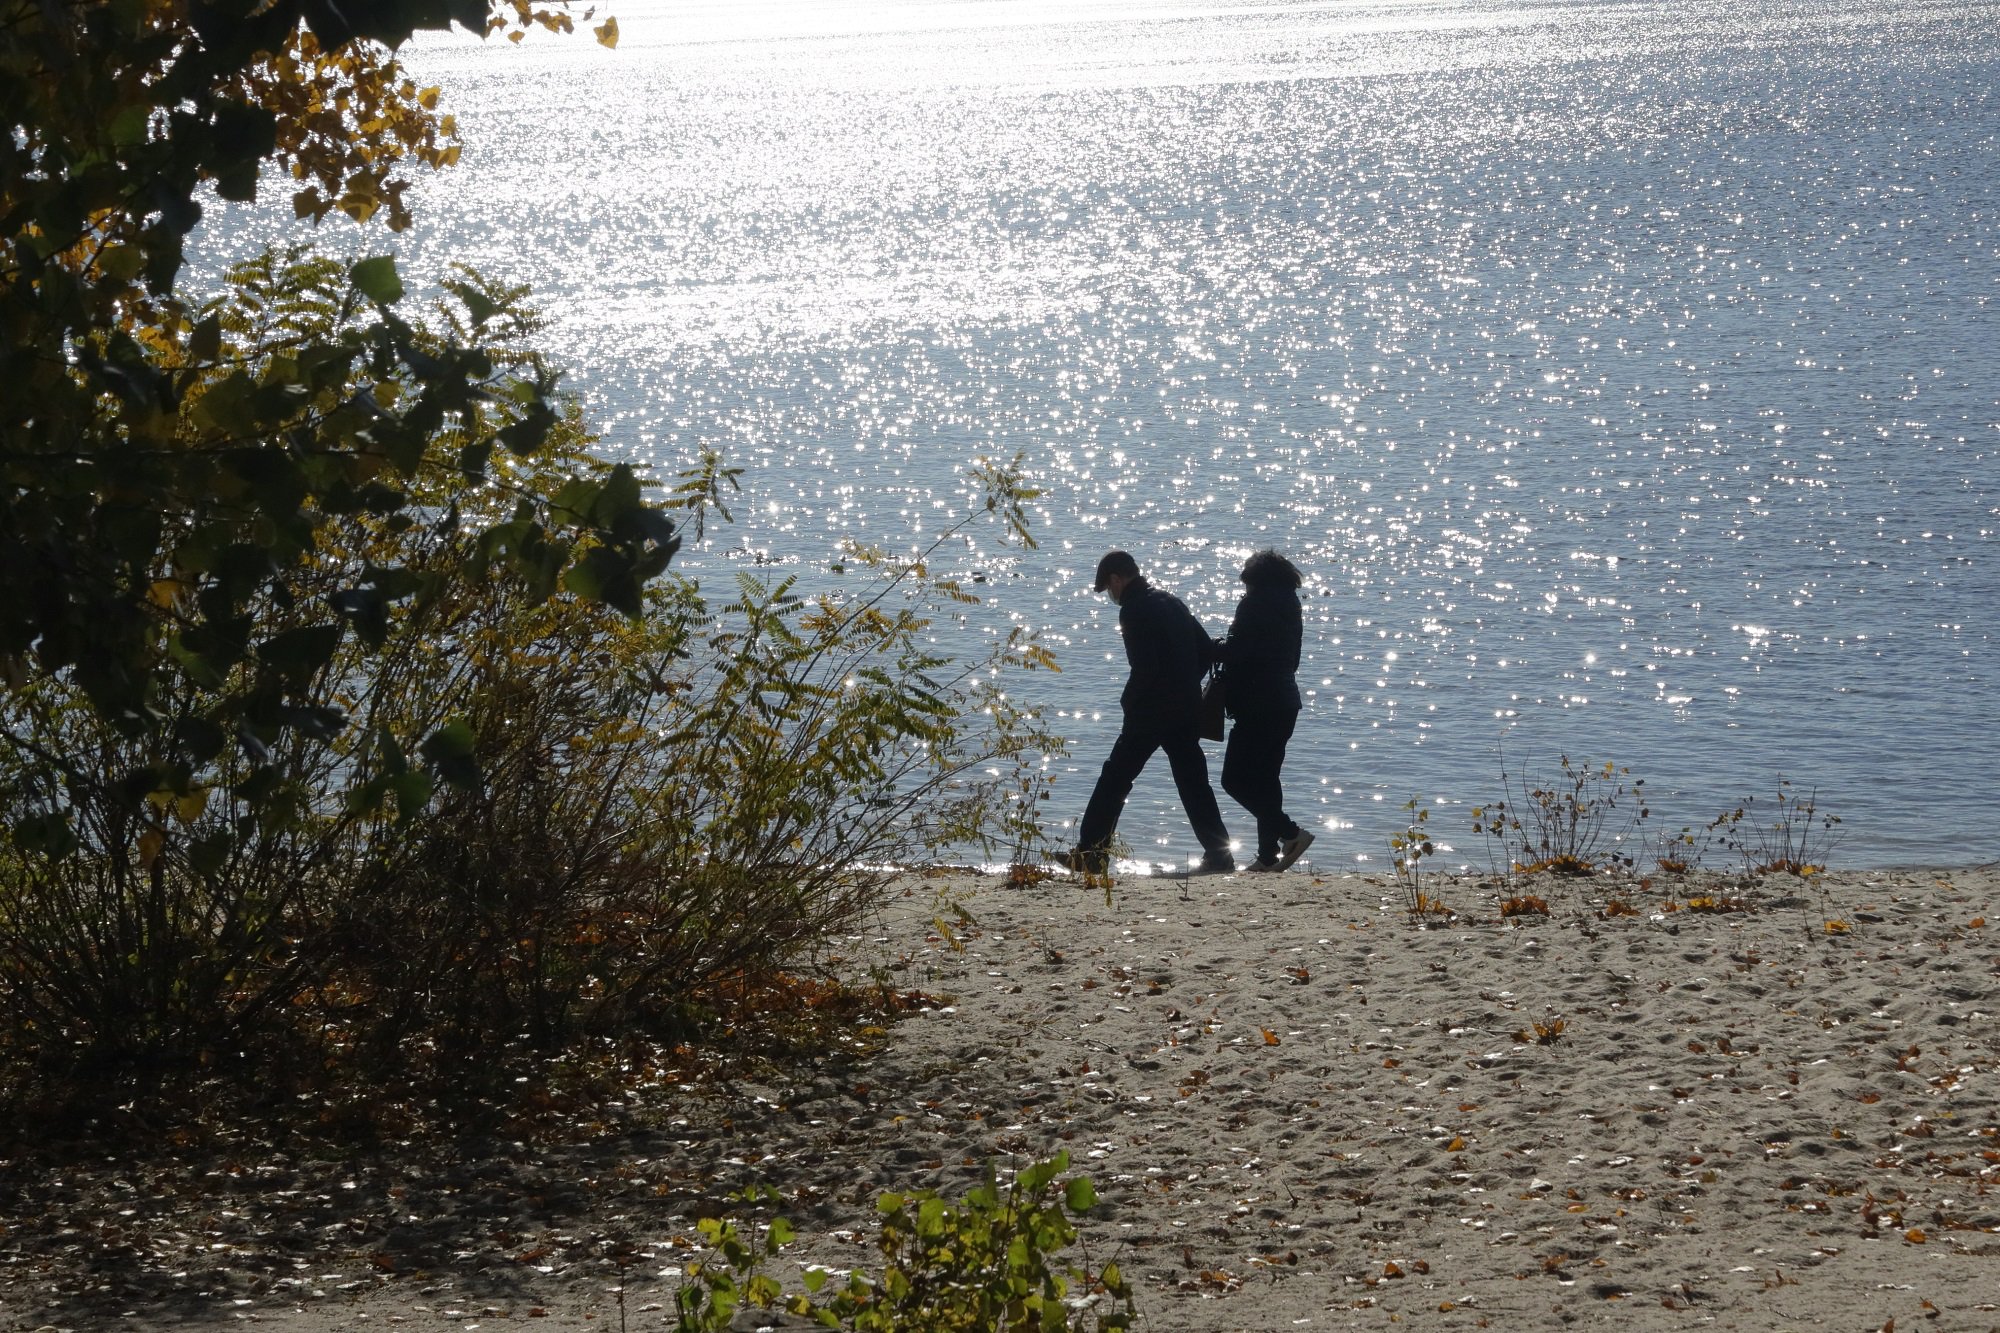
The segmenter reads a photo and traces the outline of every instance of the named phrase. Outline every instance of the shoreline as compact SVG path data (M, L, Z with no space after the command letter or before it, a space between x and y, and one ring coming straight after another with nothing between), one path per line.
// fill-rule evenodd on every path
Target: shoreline
M1313 873L1121 878L1107 892L1063 874L1024 886L993 875L907 876L836 965L937 1000L878 1034L865 1054L831 1053L786 1075L608 1109L602 1137L547 1149L475 1144L442 1172L385 1161L340 1164L304 1187L348 1191L353 1216L325 1227L309 1257L254 1250L226 1225L162 1263L212 1244L206 1261L107 1319L60 1264L25 1272L19 1236L51 1221L10 1214L0 1330L267 1326L311 1333L381 1327L671 1328L673 1275L697 1252L695 1222L753 1183L777 1187L801 1238L770 1269L795 1291L800 1263L876 1270L873 1198L887 1188L962 1196L992 1160L1006 1172L1065 1149L1104 1201L1078 1224L1091 1264L1115 1260L1135 1285L1143 1330L1613 1325L1624 1328L2000 1327L2000 871L1986 868L1831 871L1805 896L1783 883L1697 895L1748 910L1665 909L1659 885L1608 914L1601 885L1538 881L1552 915L1504 918L1477 879L1438 877L1435 896L1480 915L1413 926L1388 878ZM305 1170L261 1183L253 1171L207 1212L270 1222ZM1822 892L1847 928L1815 924Z

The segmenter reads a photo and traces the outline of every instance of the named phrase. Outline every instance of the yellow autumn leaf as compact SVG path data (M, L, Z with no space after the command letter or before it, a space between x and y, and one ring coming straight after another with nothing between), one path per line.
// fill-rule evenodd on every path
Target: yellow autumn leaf
M142 867L150 868L157 859L164 845L165 838L161 830L149 827L138 838L138 852Z
M607 48L616 49L619 37L619 30L617 21L614 17L610 17L602 24L593 29L596 38L599 43Z
M204 813L209 797L209 790L205 788L198 788L175 798L174 804L175 813L184 823L194 821Z

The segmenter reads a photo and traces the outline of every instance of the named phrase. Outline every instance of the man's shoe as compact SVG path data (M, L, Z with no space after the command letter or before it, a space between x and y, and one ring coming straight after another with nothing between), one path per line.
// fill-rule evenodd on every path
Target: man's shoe
M1233 854L1226 850L1204 854L1196 873L1203 874L1222 874L1235 873L1237 866Z
M1281 868L1277 861L1264 859L1260 857L1243 868L1243 873L1256 874L1266 874L1278 872Z
M1287 869L1295 863L1315 841L1314 833L1301 827L1299 832L1293 837L1284 841L1280 847L1280 853L1275 868L1280 871Z
M1109 873L1110 857L1106 851L1075 848L1062 853L1056 858L1059 865L1077 874L1103 876Z

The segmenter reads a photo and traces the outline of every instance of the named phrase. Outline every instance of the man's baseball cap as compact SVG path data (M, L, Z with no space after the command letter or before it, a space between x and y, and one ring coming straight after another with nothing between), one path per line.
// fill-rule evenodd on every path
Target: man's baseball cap
M1129 578L1138 578L1139 570L1135 560L1129 553L1121 550L1114 550L1105 555L1098 564L1095 576L1094 591L1103 592L1106 588L1112 575L1119 575Z

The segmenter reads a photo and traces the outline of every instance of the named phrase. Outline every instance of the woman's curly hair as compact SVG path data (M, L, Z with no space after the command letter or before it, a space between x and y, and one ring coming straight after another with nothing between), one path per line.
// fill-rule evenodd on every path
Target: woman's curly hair
M1303 584L1303 577L1298 568L1276 550L1268 548L1251 555L1242 568L1239 579L1248 587L1275 587L1297 589Z

